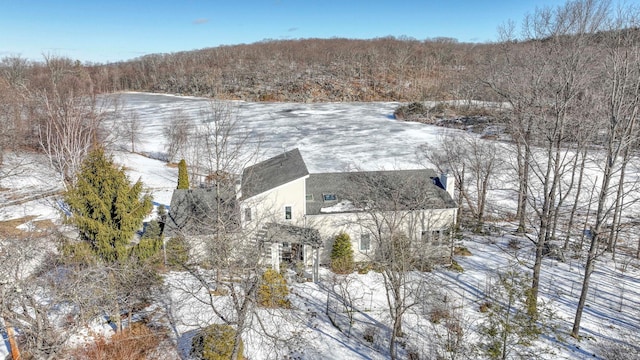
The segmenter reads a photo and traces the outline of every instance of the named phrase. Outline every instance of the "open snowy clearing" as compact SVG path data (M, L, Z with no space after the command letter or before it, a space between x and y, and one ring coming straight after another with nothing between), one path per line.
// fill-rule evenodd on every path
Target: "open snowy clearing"
M394 121L392 114L398 103L343 103L311 104L235 102L241 123L261 145L263 158L298 147L312 172L336 171L359 168L367 170L421 168L415 154L419 145L426 143L437 143L439 135L450 130L416 123ZM638 353L640 338L640 275L638 260L621 254L615 262L604 256L597 264L582 323L583 340L579 341L568 336L576 307L584 269L580 260L567 257L564 262L546 258L543 268L541 298L555 311L559 338L546 333L535 345L543 359L565 359L606 358L601 350L609 344L621 344ZM303 359L387 359L388 313L380 273L352 274L348 279L356 310L349 337L333 325L326 314L327 290L332 281L331 273L323 270L320 283L291 283L293 309L272 314L272 326L298 340L287 349L265 351L265 339L255 331L244 335L246 353L250 359L281 358L288 353ZM468 236L462 242L473 255L455 257L465 272L459 273L444 270L410 275L434 288L433 298L441 298L465 320L465 333L470 344L479 341L477 330L483 316L479 309L495 280L498 271L506 270L510 265L522 267L533 261L528 240L519 239L520 249L508 245L513 240L511 224L503 224L490 236ZM177 108L197 118L202 108L207 107L207 100L197 98L133 93L119 94L124 109L137 113L142 123L142 136L134 154L119 150L114 154L115 160L124 166L132 180L141 179L152 194L156 203L168 205L177 179L177 169L159 160L166 149L162 129ZM0 220L27 218L59 222L61 216L56 196L49 196L64 189L55 173L49 170L45 158L18 156L9 160L24 170L0 180L2 202ZM211 313L195 301L180 301L184 274L174 272L166 275L166 282L171 290L165 300L181 304L168 313L175 322L173 336L183 357L196 327L213 320ZM430 323L428 314L432 309L426 305L412 308L405 318L406 346L428 354L436 340L433 334L442 330L443 325ZM505 183L500 191L495 191L497 212L505 207L512 208L514 194ZM345 333L345 314L334 314ZM0 347L0 359L8 353L5 345ZM337 299L332 299L332 309L338 309ZM121 148L128 148L124 140Z

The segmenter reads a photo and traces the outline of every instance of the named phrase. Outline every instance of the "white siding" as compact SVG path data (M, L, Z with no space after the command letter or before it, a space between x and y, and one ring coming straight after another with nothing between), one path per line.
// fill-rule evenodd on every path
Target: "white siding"
M333 241L340 232L346 232L351 238L355 262L368 261L375 252L376 244L376 225L372 214L362 213L332 213L328 214L307 215L307 225L318 230L324 242L324 248L321 253L320 262L324 264L328 263ZM456 209L436 209L411 212L399 212L395 214L377 214L378 219L390 219L395 218L399 224L396 230L401 231L407 235L413 240L421 240L423 231L432 231L450 228L454 224ZM360 251L359 246L360 237L362 233L371 233L371 249L367 251Z
M264 224L272 222L301 226L304 226L305 204L305 177L290 182L253 197L245 200L242 204L242 208L251 207L252 211L252 222L258 222ZM285 206L290 206L292 210L292 218L289 220L285 219Z

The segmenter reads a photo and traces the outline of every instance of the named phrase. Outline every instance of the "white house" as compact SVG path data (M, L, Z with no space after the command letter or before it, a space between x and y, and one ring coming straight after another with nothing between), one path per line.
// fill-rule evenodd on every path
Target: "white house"
M245 228L256 224L259 241L266 245L266 255L274 268L278 268L281 261L300 261L306 266L328 263L333 239L341 232L345 232L351 237L355 261L369 261L375 256L377 244L386 233L394 232L408 237L416 251L416 256L431 256L449 248L440 246L450 241L446 235L455 222L457 207L452 197L453 188L452 179L437 175L433 170L405 170L358 172L309 173L299 150L294 149L244 169L242 179L240 201L242 223ZM421 253L428 250L430 254Z
M412 256L418 258L448 255L448 231L455 223L457 207L452 197L453 188L452 179L437 175L433 170L411 170L310 173L298 149L293 149L244 169L239 189L230 184L216 189L175 190L164 230L166 237L180 235L193 238L191 246L202 247L206 241L197 241L216 229L213 222L226 225L225 232L242 232L245 239L252 239L261 247L265 262L277 270L282 262L294 263L311 269L315 280L319 264L329 264L332 242L343 231L351 237L355 260L365 262L375 258L377 248L384 238L402 236L411 242Z

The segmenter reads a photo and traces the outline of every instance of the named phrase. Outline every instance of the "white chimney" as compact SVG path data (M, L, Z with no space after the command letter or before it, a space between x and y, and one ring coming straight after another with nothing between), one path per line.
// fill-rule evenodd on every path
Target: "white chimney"
M454 195L455 181L454 177L447 174L448 173L444 173L440 175L440 181L446 191L448 192L452 199L455 199Z

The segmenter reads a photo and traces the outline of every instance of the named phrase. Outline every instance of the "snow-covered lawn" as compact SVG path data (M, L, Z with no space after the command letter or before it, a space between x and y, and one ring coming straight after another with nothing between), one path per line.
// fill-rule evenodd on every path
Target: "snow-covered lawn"
M264 158L298 146L311 172L336 171L358 168L368 170L421 167L414 154L420 144L437 142L439 134L450 130L427 125L393 120L392 114L398 103L333 103L317 104L236 102L240 122L257 139L261 139ZM544 359L605 358L600 350L609 343L636 346L640 343L640 266L638 260L621 253L615 262L608 256L601 257L597 265L582 322L582 341L569 337L584 270L581 260L568 257L562 262L548 258L543 264L541 298L555 311L558 337L546 333L535 345ZM292 283L290 296L293 308L273 316L270 323L282 326L283 334L295 335L288 351L301 359L388 359L387 346L389 317L380 273L353 274L346 278L355 311L349 337L347 315L339 312L340 305L336 298L330 299L333 319L343 332L333 325L326 314L327 289L332 286L333 275L323 268L320 283ZM524 269L532 260L531 246L526 239L518 239L521 246L517 251L510 245L512 225L502 223L500 232L489 236L467 236L462 242L473 255L455 257L465 271L461 273L438 269L430 273L411 273L412 280L430 286L427 299L448 304L465 323L464 330L469 344L480 342L478 327L485 315L479 311L480 304L485 301L498 272L514 264ZM123 106L129 111L137 112L143 124L141 141L136 148L138 155L120 151L114 153L115 160L126 168L131 180L141 179L158 204L168 205L177 180L177 169L157 159L166 149L162 129L177 108L195 117L208 102L204 99L150 94L129 93L119 95ZM21 173L0 180L0 220L32 217L57 221L61 216L55 195L38 199L38 195L63 190L57 176L42 158L22 155L9 160L15 163L26 162ZM171 309L172 335L184 355L196 328L215 319L207 307L180 292L178 284L190 279L183 273L173 272L164 275L169 290L165 300L177 305ZM443 325L429 322L430 304L415 305L405 316L406 348L427 352L436 341L433 334L442 331ZM257 330L244 334L245 351L251 359L283 356L264 349L264 340ZM491 193L500 196L497 203L504 207L513 205L513 193L507 190ZM0 346L0 359L7 354L6 346ZM556 354L542 352L546 347ZM164 306L160 300L155 306Z

